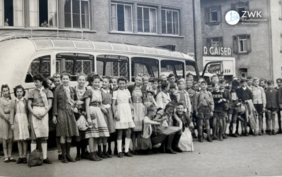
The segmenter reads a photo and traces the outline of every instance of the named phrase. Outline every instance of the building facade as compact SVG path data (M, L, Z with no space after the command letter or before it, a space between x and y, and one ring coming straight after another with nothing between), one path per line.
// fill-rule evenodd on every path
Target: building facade
M192 1L180 0L171 1L167 0L120 0L116 1L112 0L0 0L0 36L4 37L8 35L19 37L45 37L78 38L97 41L105 41L132 44L144 46L155 47L161 46L185 53L194 53L194 49L193 16ZM196 0L196 11L200 14L200 0ZM201 24L197 24L200 31ZM202 37L198 36L199 42ZM201 49L201 42L198 47ZM197 14L198 22L200 18ZM202 55L201 50L198 55Z
M222 71L227 78L231 78L233 75L241 77L245 77L249 76L270 79L275 79L282 76L281 37L281 14L282 10L281 5L281 1L277 0L272 1L266 0L215 0L211 1L207 0L201 0L201 7L202 32L203 64L204 64L210 61L222 61L223 65ZM238 12L240 16L240 22L235 25L229 25L226 21L225 16L229 10L234 10Z

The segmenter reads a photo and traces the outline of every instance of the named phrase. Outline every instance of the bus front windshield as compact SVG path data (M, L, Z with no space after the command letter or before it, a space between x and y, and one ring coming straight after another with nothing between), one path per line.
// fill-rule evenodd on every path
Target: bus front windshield
M161 63L161 74L167 76L170 74L174 74L178 77L176 78L184 78L184 62L171 60L162 60Z

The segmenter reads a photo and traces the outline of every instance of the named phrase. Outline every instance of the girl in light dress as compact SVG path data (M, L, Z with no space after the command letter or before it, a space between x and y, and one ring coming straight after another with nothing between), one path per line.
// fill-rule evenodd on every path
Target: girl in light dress
M25 92L24 88L20 85L14 88L14 92L16 99L11 102L10 115L10 120L11 128L14 132L14 140L17 141L19 156L17 163L18 164L22 164L20 163L26 164L27 162L27 157L26 159L27 151L27 141L30 137L29 130L30 125L27 116L28 110L27 106L28 102L27 101L24 97L25 96Z
M89 88L85 93L83 97L85 101L86 110L87 116L87 120L90 127L87 129L86 134L86 138L89 138L90 158L90 160L95 161L99 161L103 159L101 158L106 158L107 150L106 152L107 139L109 136L109 132L104 116L103 112L107 112L102 104L102 94L100 88L101 77L98 75L89 74L87 79L91 87L87 87ZM103 155L99 154L101 156L98 156L97 151L97 145L103 143Z
M16 160L11 157L13 144L13 132L10 126L10 107L11 101L10 90L8 85L2 85L1 89L0 108L0 139L4 140L2 142L2 143L4 154L4 162L7 163L11 162L15 162Z
M128 86L128 89L132 97L133 112L133 116L135 127L133 128L132 137L133 150L133 154L137 154L138 148L138 141L140 140L142 131L142 122L145 116L145 107L143 103L144 103L146 96L146 87L143 83L142 77L139 75L135 77L135 85Z
M130 92L126 89L127 80L124 78L119 78L118 81L119 90L113 92L113 106L114 116L116 120L115 126L118 135L117 138L118 153L118 157L122 158L124 155L122 152L122 137L124 132L126 134L125 143L125 155L132 158L132 154L129 152L129 148L131 139L131 129L135 127L135 125L133 121L132 116L131 110L133 109L132 104Z

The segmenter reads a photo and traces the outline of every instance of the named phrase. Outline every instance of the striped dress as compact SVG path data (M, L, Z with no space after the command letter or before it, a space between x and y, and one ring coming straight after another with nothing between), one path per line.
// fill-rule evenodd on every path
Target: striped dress
M93 115L93 119L91 116L91 120L94 124L92 128L87 129L85 136L85 138L92 138L109 137L109 132L106 121L105 122L104 114L103 114L99 105L101 105L102 101L102 97L101 90L97 89L95 90L91 88L86 91L83 97L83 99L91 98L90 99L90 103L89 107L90 115Z

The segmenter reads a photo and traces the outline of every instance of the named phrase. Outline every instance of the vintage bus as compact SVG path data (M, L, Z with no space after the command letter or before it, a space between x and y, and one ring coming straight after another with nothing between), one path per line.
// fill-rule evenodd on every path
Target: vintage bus
M86 40L70 39L46 39L48 38L10 39L0 42L0 62L1 66L0 73L0 84L8 84L12 88L20 84L27 90L34 88L32 77L35 73L41 73L46 77L51 76L56 73L66 70L72 74L71 81L72 85L76 84L76 74L81 72L87 74L92 72L96 72L100 75L115 76L117 77L122 76L126 77L130 82L134 82L135 76L139 73L144 73L148 74L152 77L158 77L162 74L174 73L178 77L185 77L186 73L191 72L199 74L195 72L196 63L194 59L188 55L183 53L170 51L164 49L117 43L103 42L95 42Z

